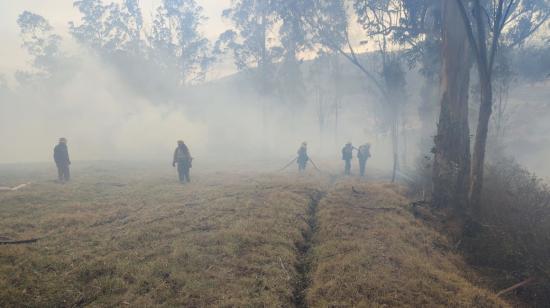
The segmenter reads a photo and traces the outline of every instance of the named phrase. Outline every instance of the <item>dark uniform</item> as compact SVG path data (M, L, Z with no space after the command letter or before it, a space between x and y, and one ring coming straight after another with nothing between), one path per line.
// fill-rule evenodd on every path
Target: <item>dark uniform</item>
M177 169L180 183L190 182L190 178L189 173L190 169L192 166L192 158L188 148L182 141L178 141L178 147L175 149L173 159L173 166L175 167L177 163Z
M307 144L305 143L303 143L297 152L298 156L297 161L299 169L300 172L305 171L306 166L309 159L307 152Z
M58 171L58 178L60 182L66 182L70 180L70 172L69 165L71 164L68 152L68 149L65 138L61 138L58 145L54 146L54 160L56 164Z
M346 175L350 175L351 173L351 161L353 157L353 150L354 148L351 143L347 143L342 149L342 160L346 161L345 162L345 167L344 174Z
M366 144L360 146L358 150L357 157L359 162L360 176L363 177L365 176L365 171L367 159L371 157L370 150L370 144L366 143Z

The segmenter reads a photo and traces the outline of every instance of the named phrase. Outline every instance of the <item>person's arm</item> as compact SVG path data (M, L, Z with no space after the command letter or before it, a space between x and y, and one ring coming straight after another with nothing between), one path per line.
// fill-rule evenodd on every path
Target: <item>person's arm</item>
M173 157L173 161L172 166L175 167L177 158L177 149L178 151L177 147L176 150L174 152Z

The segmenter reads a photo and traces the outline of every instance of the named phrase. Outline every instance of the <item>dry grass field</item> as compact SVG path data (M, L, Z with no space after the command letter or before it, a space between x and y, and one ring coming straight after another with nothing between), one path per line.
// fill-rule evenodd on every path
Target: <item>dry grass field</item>
M119 164L95 162L73 167L74 182L63 185L54 183L54 169L48 165L0 166L0 186L11 186L31 181L31 185L17 191L0 192L0 238L9 239L41 238L32 244L0 245L0 307L100 307L119 306L142 307L344 307L441 306L470 307L507 306L491 293L475 285L476 275L468 271L461 258L453 252L445 238L413 217L407 209L407 201L399 192L399 188L379 181L369 182L313 173L299 175L293 172L273 173L254 171L239 172L207 170L192 174L192 184L182 186L176 182L174 169L153 164Z

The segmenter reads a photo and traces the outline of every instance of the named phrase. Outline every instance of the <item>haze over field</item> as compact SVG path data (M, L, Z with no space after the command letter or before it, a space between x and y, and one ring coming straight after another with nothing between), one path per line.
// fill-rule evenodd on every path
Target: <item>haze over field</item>
M232 64L231 52L220 54L206 50L215 47L219 35L228 29L237 29L229 17L221 17L223 10L229 7L231 1L197 1L206 19L190 29L210 41L201 52L217 59L205 68L203 83L192 82L184 87L178 87L176 66L171 67L172 56L163 55L166 67L153 58L154 46L132 51L127 45L131 38L113 34L119 47L90 45L83 36L70 28L69 22L86 25L81 11L70 1L60 1L54 6L34 1L0 2L2 34L6 39L0 64L3 81L1 90L0 162L49 161L53 144L61 136L68 137L73 160L168 160L176 140L185 139L195 155L210 160L277 159L283 161L292 157L301 141L310 141L310 152L317 157L338 160L341 146L349 140L357 144L369 141L373 144L372 164L386 170L392 167L392 141L387 120L388 114L375 87L362 79L360 71L340 55L337 59L343 73L336 84L331 79L329 64L316 64L311 58L315 51L299 47L295 64L301 63L299 74L287 68L285 55L276 55L283 46L278 36L281 20L275 20L269 34L274 39L267 44L272 49L271 86L269 93L259 93L258 76L252 70L253 62L241 67ZM416 67L404 79L402 134L399 143L403 168L414 165L415 157L430 153L422 140L431 140L436 125L431 125L431 132L423 129L423 117L434 118L434 107L426 114L421 108L423 87ZM521 127L525 122L546 123L545 112L549 107L544 102L549 87L544 83L524 86L521 78L509 92L509 110L535 105L538 111L508 112L507 121ZM550 150L542 127L532 131L527 139L508 130L506 140L509 153L542 175L550 174L544 159ZM56 51L27 51L24 42L40 43L20 32L16 17L25 10L42 15L51 27L40 33L45 37L58 33L59 38L54 44ZM155 13L162 1L138 1L143 22L138 38L153 43ZM357 24L350 22L353 42L360 42L362 33ZM44 76L34 80L21 78L20 71ZM104 19L104 31L118 31ZM373 69L379 61L375 52L371 57ZM528 101L523 101L523 93L532 93ZM120 52L131 52L131 57L124 57ZM535 145L526 152L525 143ZM200 61L198 52L192 61ZM35 62L41 56L44 63Z
M0 0L0 297L0 307L170 306L181 307L546 307L550 300L550 0L99 0L17 1Z

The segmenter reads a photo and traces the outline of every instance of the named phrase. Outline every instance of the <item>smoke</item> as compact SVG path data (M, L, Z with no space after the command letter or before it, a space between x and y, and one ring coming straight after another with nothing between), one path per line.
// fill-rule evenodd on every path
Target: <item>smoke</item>
M203 148L208 129L204 123L191 121L181 109L171 108L158 102L153 102L133 93L111 68L92 56L78 58L78 65L65 80L50 81L29 86L21 86L11 93L0 105L0 137L1 143L0 162L46 161L51 159L51 151L59 136L68 138L73 160L153 160L158 159L170 152L178 139L183 139L199 148Z
M510 107L507 113L507 120L505 127L505 144L506 154L517 159L520 163L539 176L550 179L550 166L547 158L550 157L550 137L547 135L550 130L550 123L547 118L550 113L550 105L548 98L550 95L550 82L542 82L527 84L518 84L514 86L510 94Z
M194 156L202 161L243 162L250 160L263 160L281 164L294 157L301 142L308 141L311 158L340 163L340 150L345 142L351 141L358 145L369 141L372 145L373 165L389 169L391 165L391 146L388 135L378 132L375 113L369 112L369 106L375 104L374 98L356 93L344 98L340 107L338 120L327 104L323 129L319 124L319 105L308 96L299 108L291 108L276 95L259 96L248 75L243 73L197 86L186 87L170 95L163 95L162 90L148 89L149 93L145 96L139 85L110 61L105 61L83 50L78 58L64 59L57 77L23 84L11 90L1 90L3 97L0 107L0 163L42 161L51 161L53 147L61 136L68 139L72 161L96 160L131 161L170 161L177 140L185 140ZM157 73L144 66L141 72L144 76L152 76ZM130 72L135 73L137 68L132 67Z
M0 86L0 163L46 161L51 161L52 150L59 137L68 137L70 153L73 161L99 160L126 161L156 161L169 162L177 140L184 140L200 163L221 162L227 165L255 160L267 161L280 165L293 158L301 142L308 141L310 156L322 164L326 162L336 166L340 163L340 150L344 143L351 141L357 146L365 142L372 143L372 157L368 166L385 170L392 169L392 155L390 135L378 124L385 122L378 111L380 102L366 91L363 85L349 88L340 103L337 119L329 99L322 108L307 83L306 96L298 107L290 105L275 93L268 96L258 96L253 79L245 72L174 91L169 85L173 82L155 72L155 68L126 60L123 64L104 60L82 49L78 58L64 58L54 78L47 78L10 88L5 85ZM550 128L547 121L548 105L545 100L549 87L545 82L533 85L515 86L510 93L510 107L504 138L506 153L543 177L550 175L545 157L550 154L546 133ZM413 167L414 157L420 154L417 150L421 132L421 124L414 111L421 99L412 94L408 99L406 131L401 137L400 152L407 151L401 161L401 167ZM408 92L417 93L421 84L412 72L408 77ZM344 80L360 80L351 66L346 66ZM321 108L324 112L323 126L319 124Z

